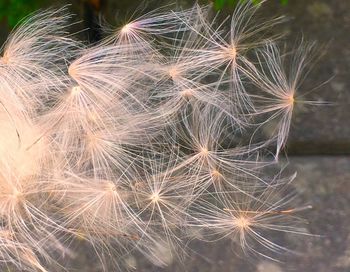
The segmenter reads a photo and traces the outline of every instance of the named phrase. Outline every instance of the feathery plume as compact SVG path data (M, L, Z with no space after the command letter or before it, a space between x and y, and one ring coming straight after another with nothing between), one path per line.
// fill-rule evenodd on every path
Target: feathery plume
M285 177L280 172L272 179L266 178L267 167L278 165L278 161L271 159L269 148L274 144L277 159L286 143L294 107L312 46L302 46L295 51L290 69L285 69L284 57L273 40L276 36L265 36L264 32L282 21L279 17L260 24L254 19L259 6L246 1L237 7L229 21L220 22L219 17L210 17L210 8L197 5L188 10L176 11L155 10L127 23L101 42L89 47L77 42L67 32L70 16L65 8L36 13L27 19L11 34L3 47L0 64L0 265L22 271L50 271L58 254L66 256L72 243L83 240L93 248L104 269L109 270L106 260L120 267L120 257L138 251L158 266L165 266L186 255L185 249L192 238L189 230L198 230L206 241L228 238L240 245L243 252L275 259L273 255L289 250L268 237L270 232L308 235L294 216L305 208L292 208L293 195L282 193L282 188L287 188L295 176ZM279 119L275 134L269 139L256 139L260 126ZM260 251L261 246L269 252Z

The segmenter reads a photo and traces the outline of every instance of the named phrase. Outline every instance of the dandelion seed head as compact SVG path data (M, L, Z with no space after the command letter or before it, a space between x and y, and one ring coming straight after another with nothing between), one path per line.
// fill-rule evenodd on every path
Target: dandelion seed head
M223 52L224 57L225 57L231 60L231 61L235 61L237 56L237 51L236 46L233 45L229 47L224 49L224 54Z
M251 219L245 216L242 215L236 218L234 218L233 222L234 226L240 229L240 230L244 230L249 229L249 228L251 225L252 224Z
M291 94L287 99L287 100L290 106L291 104L291 106L294 105L295 100L294 95L295 94Z
M76 66L74 63L72 64L68 67L68 72L69 76L71 76L74 80L77 74L77 70L75 66Z
M70 89L70 94L73 96L79 96L82 91L81 87L79 86L75 86Z
M180 73L179 69L175 66L171 66L168 71L169 76L174 80L178 79L180 77Z
M103 182L101 186L102 187L104 191L114 194L117 194L118 192L117 187L113 182L107 181L105 182Z
M136 23L131 23L133 22L129 23L128 23L123 26L120 31L122 34L127 34L131 32L132 31L135 24Z
M88 131L86 134L86 138L89 144L94 145L95 145L99 142L99 138L100 138L98 134L99 133Z
M151 196L150 198L153 203L157 203L161 201L161 197L159 193L158 192L154 192Z
M1 202L0 211L0 215L4 216L8 215L9 211L9 209L17 207L17 205L21 202L23 194L18 190L14 187L10 188L0 188L4 191L0 194L0 204ZM3 204L6 203L6 205Z
M209 151L208 148L204 147L200 147L199 152L199 154L205 157L209 155Z
M211 176L215 178L219 178L223 176L222 175L218 170L215 169L211 171Z
M11 195L13 198L17 199L21 197L23 195L22 192L21 192L15 188L14 189Z
M98 115L96 112L88 111L86 114L88 120L95 124L97 124L97 123L100 119L99 113Z
M8 64L10 60L10 59L7 53L6 54L6 50L3 55L3 56L0 57L0 62L4 64Z
M191 89L187 88L187 89L182 90L180 93L181 96L187 98L185 97L189 98L187 97L192 97L194 92L193 89Z

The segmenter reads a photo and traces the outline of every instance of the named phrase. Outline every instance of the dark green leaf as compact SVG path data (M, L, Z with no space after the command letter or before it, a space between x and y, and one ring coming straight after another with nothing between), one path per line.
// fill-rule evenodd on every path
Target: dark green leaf
M214 5L215 9L218 10L222 9L224 7L226 0L215 0Z

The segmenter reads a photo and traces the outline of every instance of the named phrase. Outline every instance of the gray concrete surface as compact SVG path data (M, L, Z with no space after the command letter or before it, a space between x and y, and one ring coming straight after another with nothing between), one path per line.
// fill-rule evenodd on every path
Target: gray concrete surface
M297 0L289 2L288 6L279 8L277 12L288 16L292 19L284 25L289 34L286 42L292 43L296 39L302 37L309 41L316 41L319 48L323 48L323 54L315 64L311 72L307 77L300 92L308 100L333 102L334 106L302 107L297 108L294 116L289 143L290 153L297 154L349 154L350 150L350 82L349 78L350 68L350 25L350 1L336 0L314 0L308 1ZM267 13L275 10L271 7ZM310 93L308 92L318 86L320 86Z
M297 171L298 175L294 183L294 187L300 195L299 204L314 206L311 210L305 211L299 215L307 220L306 231L314 236L276 235L274 239L295 250L295 254L285 254L278 257L280 262L274 262L267 259L261 259L246 257L228 241L222 241L210 244L196 241L189 245L188 256L182 260L174 259L171 265L166 268L159 268L152 265L144 258L138 255L129 256L123 260L119 260L122 264L125 260L130 266L136 267L133 271L142 272L287 272L291 271L306 272L346 272L350 271L350 161L350 157L336 156L303 156L290 158L290 171ZM103 272L102 268L97 259L81 246L75 257L69 261L73 271L90 272ZM111 269L109 271L116 271Z

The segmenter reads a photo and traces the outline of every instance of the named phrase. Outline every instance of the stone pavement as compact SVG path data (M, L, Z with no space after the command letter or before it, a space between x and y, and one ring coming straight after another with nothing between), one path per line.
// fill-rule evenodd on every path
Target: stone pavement
M323 49L323 54L315 64L311 72L307 77L300 92L306 100L333 102L333 106L301 107L296 109L292 126L289 144L289 154L350 154L350 148L350 46L350 11L350 1L336 0L314 0L310 1L298 0L291 0L287 7L280 8L276 13L287 15L291 19L284 26L289 33L286 40L292 43L296 39L302 37L307 41L315 41L318 47ZM272 7L265 12L275 12ZM315 90L306 95L311 90L318 86ZM271 6L273 1L269 1Z
M350 170L350 157L340 156L297 156L289 158L291 171L297 171L298 175L295 180L294 185L300 196L300 203L314 206L311 210L304 211L301 216L307 220L307 232L314 235L309 237L305 236L287 235L282 234L274 237L278 241L290 248L296 249L296 254L289 254L281 256L280 263L264 259L260 260L248 258L238 252L228 240L214 243L195 242L189 246L193 249L181 263L177 260L167 268L157 268L140 256L130 256L126 259L128 263L137 269L130 271L143 272L286 272L290 271L311 272L350 272ZM90 272L102 272L103 270L96 259L92 259L88 252L81 249L76 258L70 261L73 271Z

